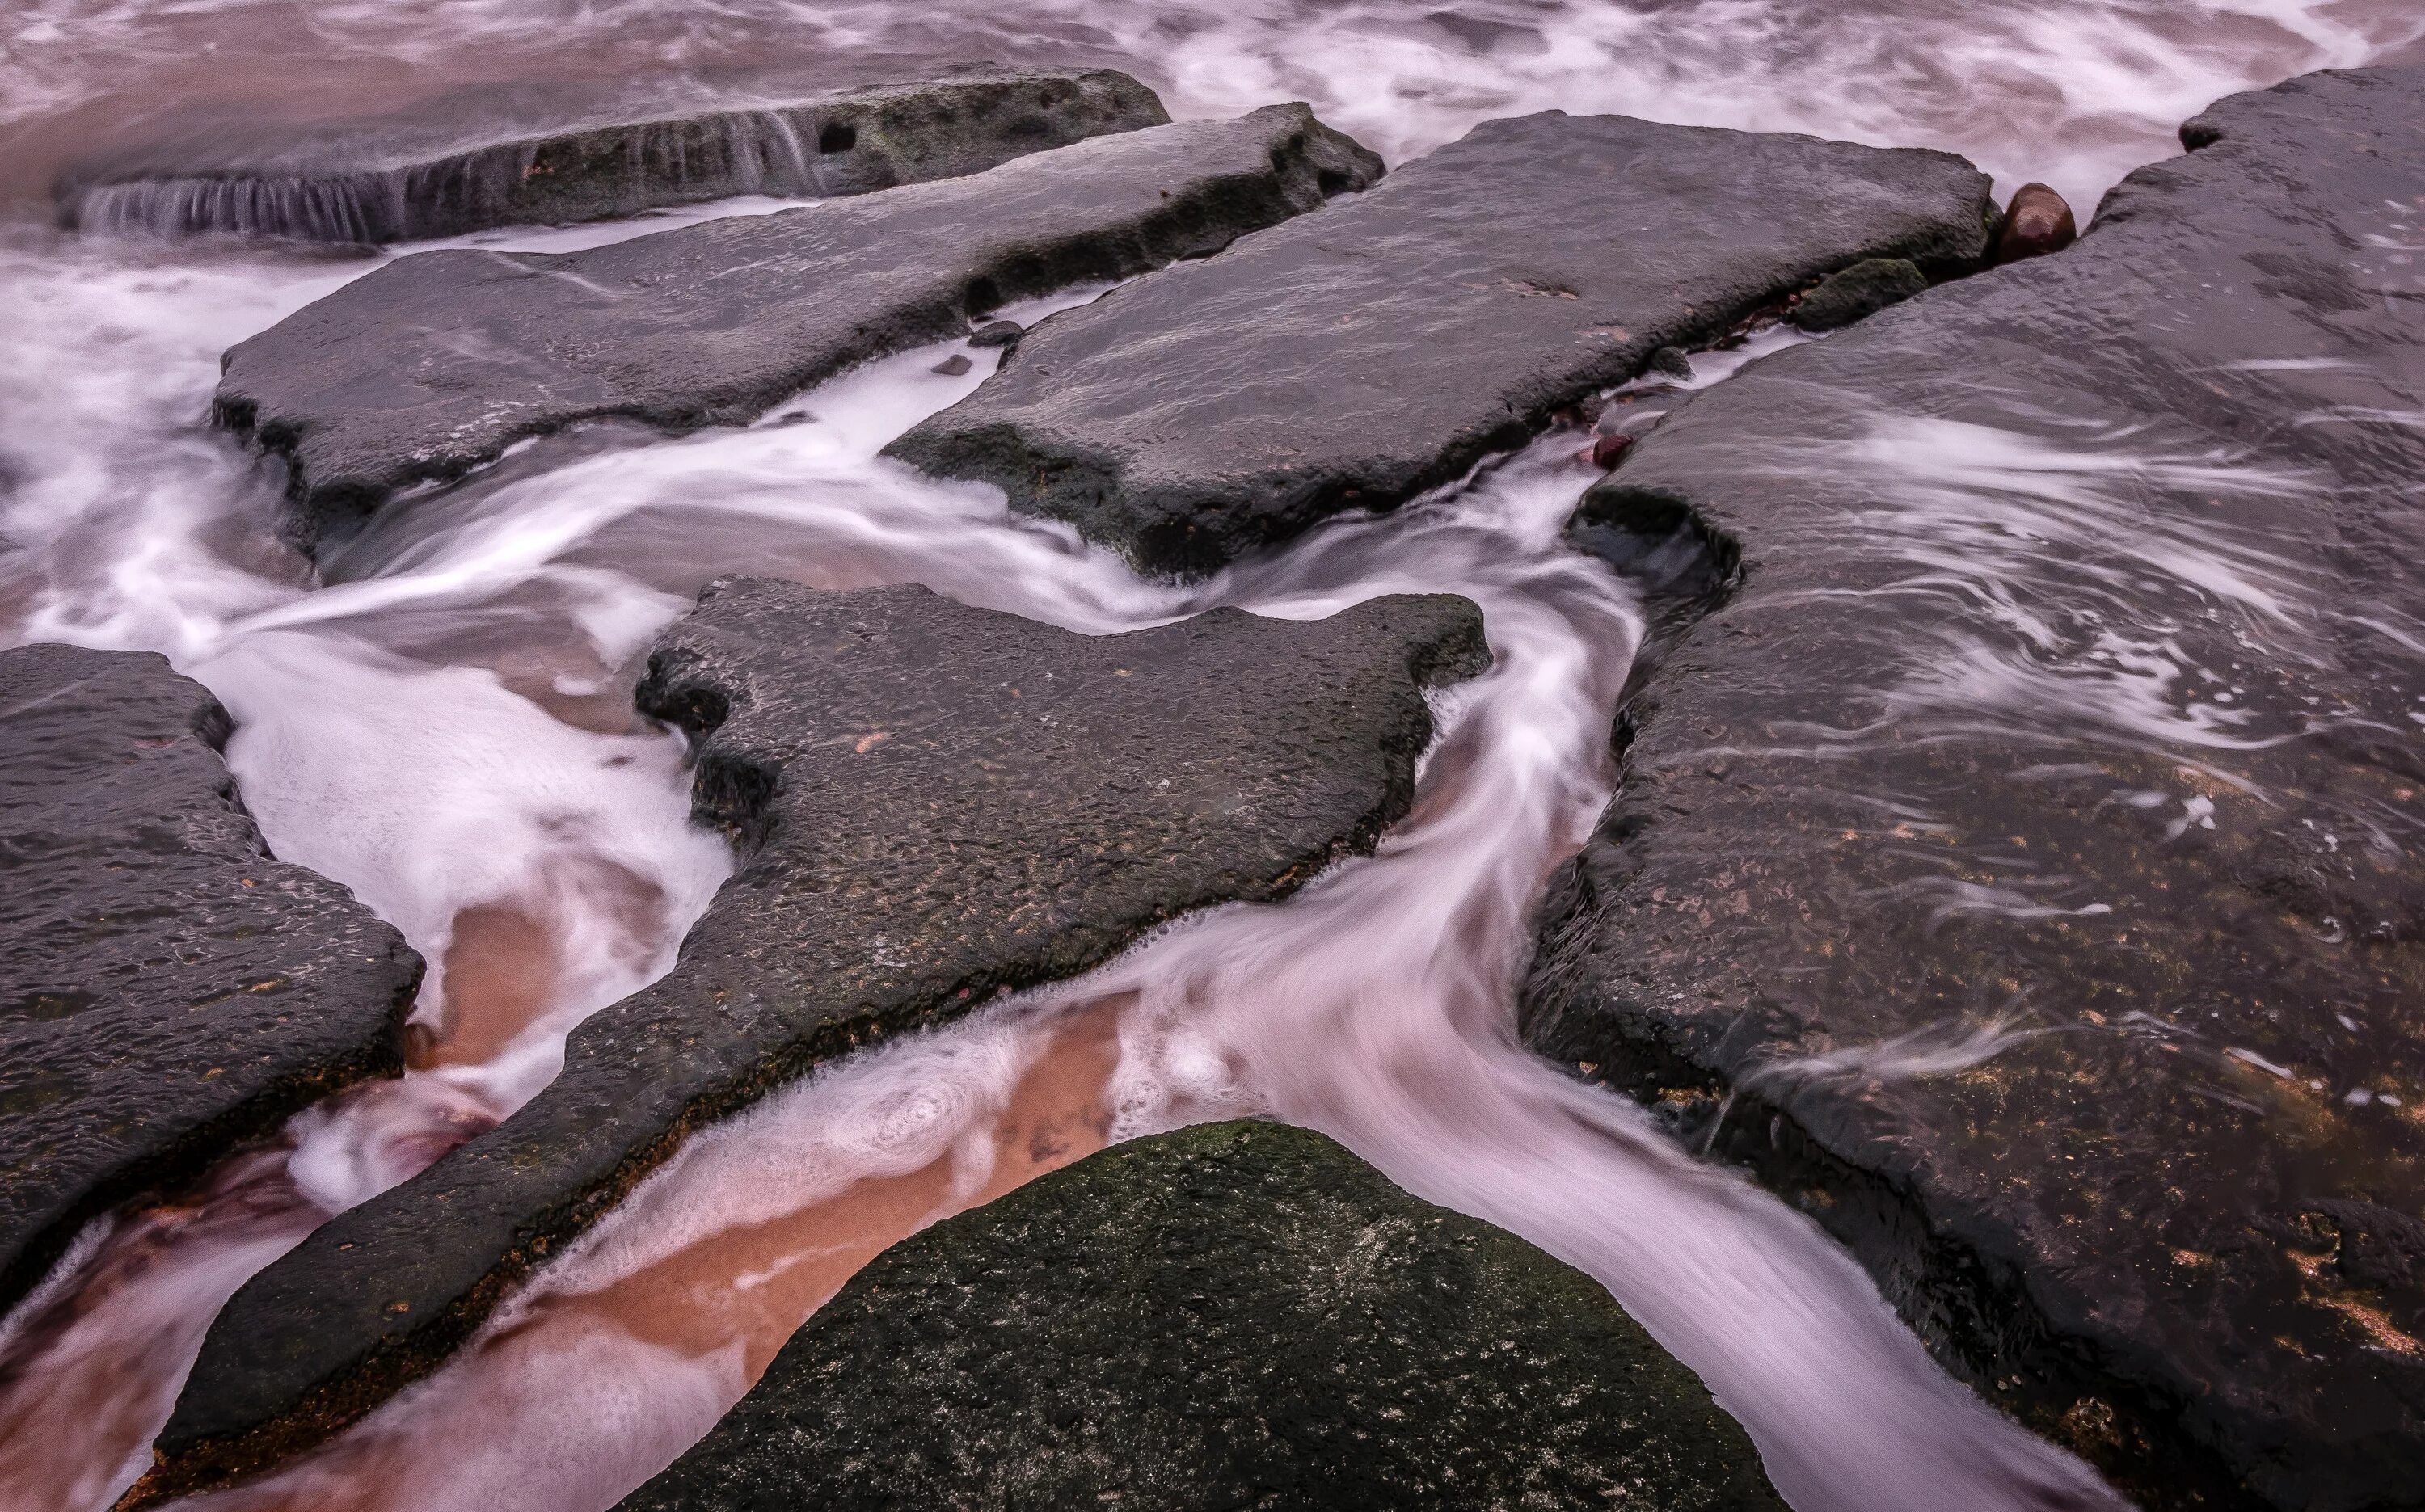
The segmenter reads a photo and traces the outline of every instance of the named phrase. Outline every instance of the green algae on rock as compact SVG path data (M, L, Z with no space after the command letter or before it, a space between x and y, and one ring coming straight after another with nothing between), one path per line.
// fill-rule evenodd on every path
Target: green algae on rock
M1187 1512L1251 1506L1276 1512L1635 1506L1668 1512L1783 1512L1744 1431L1595 1281L1503 1231L1414 1199L1323 1135L1244 1121L1201 1126L1115 1146L902 1242L873 1261L792 1338L753 1390L700 1443L620 1504L618 1512L767 1512L806 1506L863 1508L1132 1506Z

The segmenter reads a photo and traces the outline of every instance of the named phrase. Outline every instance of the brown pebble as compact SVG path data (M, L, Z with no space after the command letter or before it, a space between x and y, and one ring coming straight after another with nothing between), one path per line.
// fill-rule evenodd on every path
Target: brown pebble
M968 373L973 365L970 358L964 354L955 354L931 370L936 374L948 376L957 376Z
M2033 182L2017 189L2008 207L1995 248L1994 261L1999 265L2061 250L2075 240L2078 233L2074 215L2065 200L2048 185Z
M1601 434L1595 438L1589 452L1589 459L1594 466L1604 470L1614 468L1633 443L1634 438L1628 434Z

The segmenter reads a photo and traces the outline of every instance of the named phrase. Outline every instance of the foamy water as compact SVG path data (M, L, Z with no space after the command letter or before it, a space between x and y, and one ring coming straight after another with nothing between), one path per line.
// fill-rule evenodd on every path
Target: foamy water
M217 1307L324 1216L394 1184L520 1106L557 1070L570 1026L657 976L731 865L720 843L690 826L679 740L631 717L635 658L709 577L742 568L833 587L900 581L1099 634L1229 604L1307 616L1390 591L1459 591L1485 606L1497 665L1447 697L1414 812L1380 847L1285 903L1191 918L1089 978L834 1067L700 1138L505 1311L458 1361L277 1479L222 1500L249 1505L602 1508L706 1429L798 1321L880 1245L1110 1139L1202 1118L1260 1111L1328 1131L1414 1192L1502 1224L1599 1278L1742 1419L1797 1508L2046 1508L2105 1505L2102 1488L1935 1370L1849 1260L1794 1212L1675 1148L1633 1107L1524 1054L1511 1018L1536 891L1607 800L1607 730L1641 625L1624 587L1557 537L1590 474L1558 437L1387 520L1341 519L1283 552L1188 588L1143 581L1062 528L1006 517L996 491L928 482L876 455L883 442L983 380L934 372L956 342L875 362L743 429L531 454L378 521L316 574L275 541L278 480L201 424L221 350L376 264L219 244L65 239L40 227L50 174L97 149L262 119L301 122L430 107L434 85L551 89L704 103L991 57L1132 67L1184 117L1300 97L1398 162L1490 117L1554 106L1964 151L2004 182L2049 179L2082 207L2211 98L2315 67L2353 64L2425 37L2425 16L2403 3L1972 3L1389 4L823 5L777 2L27 0L0 21L0 638L156 648L215 690L240 722L228 758L276 853L345 882L429 957L410 1075L336 1098L189 1192L94 1228L47 1292L0 1325L0 1508L100 1508L132 1479ZM2254 497L2302 482L2096 437L2074 448L1890 422L1839 460L1895 479L1871 524L1913 563L1906 590L2011 603L2036 553L2111 549L2108 481L2153 466ZM2257 540L2133 541L2141 567L2291 644L2315 612L2305 584ZM2108 700L2118 734L2170 751L2267 738L2213 700L2185 712L2161 646L2132 643L2101 662L2144 696ZM1999 686L2012 665L1935 657L1910 696L2015 721L2080 711L2063 687ZM2002 1042L1995 1024L1878 1050L1915 1074L1959 1069ZM559 250L765 201L614 227L497 233L478 244ZM2019 896L1918 900L1954 913L2044 906Z

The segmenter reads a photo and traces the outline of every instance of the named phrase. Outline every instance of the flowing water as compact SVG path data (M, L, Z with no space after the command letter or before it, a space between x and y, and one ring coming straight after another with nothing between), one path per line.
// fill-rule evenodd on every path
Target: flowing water
M1387 519L1345 518L1199 585L1147 582L1059 527L1010 517L991 489L928 482L876 455L884 442L983 380L936 372L956 342L870 363L748 427L666 440L614 432L519 459L385 518L314 570L276 541L279 480L201 423L222 349L377 264L372 259L220 242L67 236L48 229L50 182L90 157L360 118L545 117L565 101L733 102L988 57L1129 67L1187 117L1298 97L1398 162L1493 116L1552 106L1955 149L2013 183L2045 178L2083 206L2130 166L2171 151L2174 125L2219 94L2417 46L2425 20L2407 0L1496 0L1447 8L1395 0L808 4L803 0L20 0L0 22L0 638L161 649L233 710L229 762L276 853L346 883L429 958L408 1076L334 1098L185 1191L93 1226L40 1293L0 1322L0 1509L98 1509L134 1477L217 1306L323 1218L397 1182L509 1113L556 1072L570 1026L657 976L731 865L720 841L690 826L679 740L630 712L636 658L707 579L743 569L833 587L904 581L1094 634L1151 625L1223 603L1307 617L1384 592L1456 591L1484 606L1496 665L1442 698L1414 810L1380 846L1282 902L1185 919L1094 974L829 1067L699 1138L497 1315L455 1362L276 1477L212 1501L255 1507L602 1509L706 1430L811 1311L886 1243L1118 1138L1201 1119L1259 1111L1327 1131L1415 1193L1500 1223L1592 1273L1711 1385L1798 1508L2055 1508L2113 1504L2090 1472L2012 1426L1931 1364L1856 1267L1799 1215L1675 1147L1634 1107L1524 1054L1511 1025L1536 892L1609 797L1608 729L1643 624L1626 586L1558 539L1590 472L1557 434ZM1941 497L1959 478L1890 505L1915 556L1988 574ZM775 202L730 201L671 218L479 236L478 245L563 249ZM1719 382L1759 343L1701 363L1695 383ZM1993 1050L1965 1043L1910 1058L1924 1070ZM1884 435L1977 459L1994 448Z

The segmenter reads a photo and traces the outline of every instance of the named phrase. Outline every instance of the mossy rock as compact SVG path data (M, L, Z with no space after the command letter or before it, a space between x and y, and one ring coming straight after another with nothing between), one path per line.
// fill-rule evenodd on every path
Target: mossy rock
M1325 1137L1279 1124L1237 1121L1116 1146L895 1246L859 1274L787 1344L759 1384L702 1442L621 1504L620 1512L740 1512L744 1509L1093 1507L1315 1509L1646 1507L1668 1512L1782 1507L1742 1428L1595 1281L1505 1232L1414 1199Z

